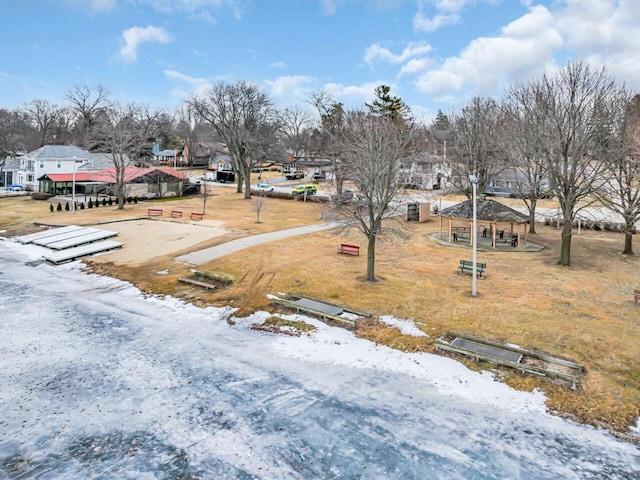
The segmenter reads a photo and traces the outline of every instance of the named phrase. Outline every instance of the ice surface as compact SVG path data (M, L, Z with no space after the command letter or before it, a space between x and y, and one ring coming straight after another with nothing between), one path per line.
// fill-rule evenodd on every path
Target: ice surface
M640 478L640 453L636 446L621 441L602 431L545 414L543 394L516 392L487 374L475 373L449 358L421 353L404 353L357 338L351 332L299 315L291 315L318 327L312 334L295 337L253 331L250 324L264 321L270 314L262 311L228 324L234 308L199 308L173 298L148 296L124 282L83 272L77 262L60 266L27 266L24 262L39 258L34 248L0 240L0 479L28 478L51 479L167 479L172 478L361 479L629 479Z

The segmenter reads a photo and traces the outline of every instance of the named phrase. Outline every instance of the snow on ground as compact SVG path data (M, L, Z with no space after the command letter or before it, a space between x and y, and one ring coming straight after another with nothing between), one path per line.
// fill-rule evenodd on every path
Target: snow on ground
M414 336L418 337L423 336L429 336L424 332L417 327L413 321L404 319L399 319L392 316L387 315L383 315L378 318L383 323L398 328L402 334Z

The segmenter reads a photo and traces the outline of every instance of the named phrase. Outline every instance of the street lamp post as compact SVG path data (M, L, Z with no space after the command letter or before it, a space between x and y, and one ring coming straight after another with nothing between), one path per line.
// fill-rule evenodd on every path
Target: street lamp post
M473 210L472 233L472 296L477 296L477 225L477 200L476 196L478 179L475 175L469 175L469 181L471 182L473 191Z
M72 184L72 214L75 214L76 209L75 194L75 183L76 163L76 158L74 155L73 159L73 163Z

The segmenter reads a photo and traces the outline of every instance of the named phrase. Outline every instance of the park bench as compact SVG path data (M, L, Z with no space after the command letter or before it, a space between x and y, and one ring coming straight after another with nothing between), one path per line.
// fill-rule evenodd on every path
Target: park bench
M634 301L637 303L640 299L640 289L634 289Z
M181 218L184 212L176 210L172 210L170 214L171 217L176 217Z
M338 253L341 253L355 255L359 255L359 248L361 248L357 245L348 244L342 243L339 248Z
M190 215L191 220L202 220L204 215L204 213L194 212L193 211Z
M467 271L473 273L473 261L465 260L460 260L460 264L457 269L460 269L460 273L463 274ZM479 277L483 278L484 271L486 268L486 263L476 262L476 271Z
M153 208L149 208L148 211L148 216L162 216L163 214L163 210L161 209Z

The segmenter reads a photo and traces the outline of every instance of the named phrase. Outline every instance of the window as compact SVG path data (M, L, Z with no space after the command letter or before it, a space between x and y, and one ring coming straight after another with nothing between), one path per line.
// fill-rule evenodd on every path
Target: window
M57 168L61 168L61 160L57 160Z
M39 167L40 169L44 169L44 160L40 160L39 163Z

